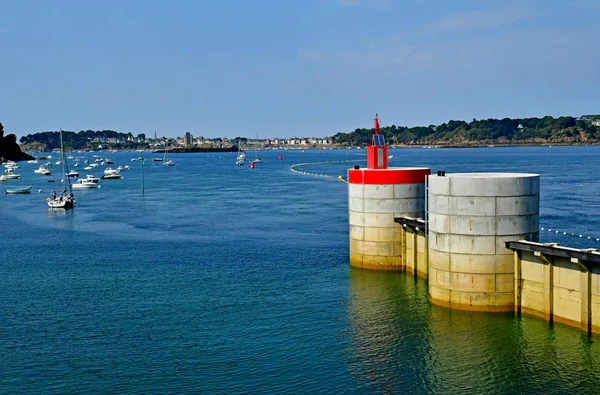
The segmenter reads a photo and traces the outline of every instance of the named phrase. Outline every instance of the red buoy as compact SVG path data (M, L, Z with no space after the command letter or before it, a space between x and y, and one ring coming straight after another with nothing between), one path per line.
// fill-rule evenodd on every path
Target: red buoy
M277 159L282 160L283 159L282 155L279 155L279 158Z
M253 169L255 168L255 163L252 161L250 164L250 168Z

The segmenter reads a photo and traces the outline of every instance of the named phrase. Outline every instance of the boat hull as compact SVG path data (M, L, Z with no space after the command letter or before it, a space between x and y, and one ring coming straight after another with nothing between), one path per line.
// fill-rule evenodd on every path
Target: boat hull
M49 198L47 200L48 207L52 209L70 209L74 207L74 199L69 197L60 197L55 200L53 200Z
M5 193L8 194L27 194L31 193L31 186L28 186L30 187L11 189L5 189Z
M90 189L97 188L97 184L95 183L93 183L89 182L91 183L86 183L76 184L72 185L72 188L75 189Z

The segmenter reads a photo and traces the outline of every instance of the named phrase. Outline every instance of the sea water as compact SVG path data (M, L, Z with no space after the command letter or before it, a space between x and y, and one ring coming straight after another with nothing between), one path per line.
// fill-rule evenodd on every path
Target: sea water
M403 273L383 273L350 268L348 253L347 185L335 179L353 165L366 165L365 150L274 150L259 153L266 160L252 168L235 165L235 153L172 154L173 168L145 160L143 195L141 161L129 161L140 153L94 153L130 167L121 180L101 180L99 190L76 190L76 207L69 211L49 211L45 201L53 190L61 191L60 166L53 166L50 178L32 173L38 165L21 163L21 180L7 182L3 186L32 185L32 195L0 195L0 393L21 394L58 393L345 393L487 393L600 394L600 336L588 336L577 329L525 316L451 311L428 303L426 282ZM540 240L581 248L600 248L600 180L600 147L518 147L466 149L390 149L390 166L424 166L448 172L533 172L541 174ZM302 171L328 175L332 178L291 173L291 164L327 161L301 167ZM73 155L93 161L92 153Z

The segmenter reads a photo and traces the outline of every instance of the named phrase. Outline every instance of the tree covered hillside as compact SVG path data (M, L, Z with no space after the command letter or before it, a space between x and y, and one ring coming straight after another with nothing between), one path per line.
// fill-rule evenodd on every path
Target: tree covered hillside
M29 160L34 158L27 154L22 152L17 142L16 135L14 134L9 134L4 137L4 128L1 122L0 124L0 161L6 161L10 160L14 161Z
M66 151L86 149L94 148L93 144L111 143L116 148L131 148L135 146L136 141L145 141L145 134L139 134L136 138L130 133L122 133L112 130L92 131L94 130L83 130L79 132L67 131L63 131L63 140ZM60 148L60 131L47 131L38 133L31 134L21 137L20 143L32 147L36 146L45 151Z
M391 145L468 145L491 144L529 144L552 143L600 143L600 127L593 125L600 119L597 115L595 120L583 120L568 116L556 118L547 116L542 118L535 118L513 119L505 118L501 120L496 119L478 120L474 119L468 123L464 121L452 121L436 126L432 125L425 127L398 127L394 125L382 127L379 132L384 134L387 143ZM334 136L336 144L353 145L362 145L369 144L369 139L374 130L362 128L350 133L339 133Z

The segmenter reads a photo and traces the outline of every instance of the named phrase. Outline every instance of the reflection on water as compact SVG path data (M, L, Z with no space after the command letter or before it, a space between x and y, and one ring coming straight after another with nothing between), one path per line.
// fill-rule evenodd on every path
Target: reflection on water
M527 317L516 317L512 314L496 314L453 311L428 303L425 281L406 274L376 272L352 269L350 273L349 314L353 346L348 359L354 379L359 387L368 392L451 393L484 393L493 394L516 393L597 393L600 388L599 364L600 348L597 337L589 338L576 329L559 325L549 328L547 323L537 318Z
M429 322L430 310L425 282L410 275L400 273L378 272L350 268L349 317L353 342L352 361L361 361L361 363L351 363L354 380L367 392L384 392L405 390L409 388L422 391L432 391L434 383L428 373L429 367L432 363Z
M48 218L51 222L50 223L55 229L62 230L72 230L76 227L75 216L74 211L70 209L66 210L61 208L47 208Z
M63 208L50 208L49 206L48 211L49 214L48 217L51 218L54 216L63 216L72 215L73 211L71 210L67 210Z

